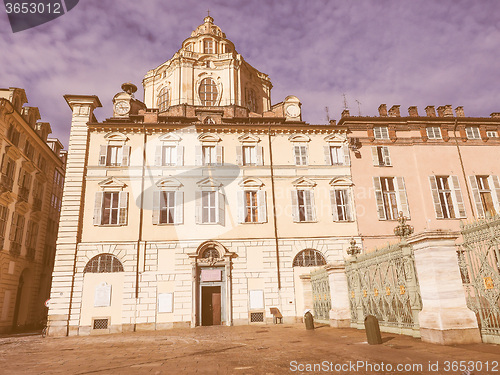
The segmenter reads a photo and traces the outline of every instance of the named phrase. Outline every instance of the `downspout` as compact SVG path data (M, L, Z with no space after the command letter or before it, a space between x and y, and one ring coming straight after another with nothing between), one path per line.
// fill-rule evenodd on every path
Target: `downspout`
M276 211L275 188L273 166L272 150L271 139L271 125L269 125L268 138L269 147L270 165L271 186L272 192L272 200L274 224L274 230L275 244L277 267L277 272L278 290L281 290L280 266L279 248L278 235L277 218Z
M467 180L466 174L461 153L456 134L456 130L458 125L457 120L457 118L455 118L454 131L453 129L455 141L458 154L462 172L465 183L467 194L468 199L473 217L476 219L476 214L475 216L474 207L472 201L471 194Z

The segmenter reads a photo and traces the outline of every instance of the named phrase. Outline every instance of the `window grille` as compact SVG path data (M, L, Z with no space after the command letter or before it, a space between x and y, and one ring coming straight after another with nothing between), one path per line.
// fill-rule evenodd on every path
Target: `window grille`
M84 273L88 272L93 273L101 273L120 272L124 271L122 263L115 256L111 254L101 254L96 256L89 261L84 269Z
M165 88L162 88L158 95L158 104L159 112L162 112L167 110L169 106L169 93L167 87L163 87Z
M262 312L251 312L250 315L250 321L253 323L260 322L264 322L264 313Z
M94 319L93 324L93 329L95 330L99 330L108 329L109 319Z
M322 254L318 251L313 249L307 249L298 253L295 258L293 262L293 266L304 267L318 266L325 265L326 261Z
M199 89L199 94L200 100L202 105L207 106L214 106L218 95L217 87L215 81L211 78L204 78L201 82Z
M212 248L209 248L204 251L202 255L202 258L208 259L209 258L213 258L218 259L219 257L219 253L216 249Z

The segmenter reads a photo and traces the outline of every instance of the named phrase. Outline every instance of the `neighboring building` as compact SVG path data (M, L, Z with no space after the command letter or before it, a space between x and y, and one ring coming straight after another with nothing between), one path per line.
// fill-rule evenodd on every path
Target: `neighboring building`
M304 288L310 288L306 276L312 268L331 262L343 260L351 237L357 233L351 188L350 160L344 127L333 125L311 125L302 121L300 103L296 97L289 96L281 103L271 105L269 77L249 65L210 18L206 18L169 61L148 72L144 80L145 104L134 98L135 85L123 84L124 91L114 97L114 116L102 122L96 120L92 110L102 105L96 96L65 95L73 114L70 142L49 314L49 335L72 335L145 329L160 329L180 325L248 324L272 321L269 307L278 307L287 321L295 321L311 303L304 300Z
M27 101L25 90L17 88L0 89L0 132L1 162L0 197L0 332L8 332L14 330L38 326L46 313L44 302L49 295L61 203L64 174L64 154L61 143L56 139L46 139L51 130L50 125L44 122L38 122L40 115L38 108L24 106Z
M416 106L408 108L408 117L401 117L398 105L388 110L383 103L379 108L380 117L365 117L349 116L348 110L344 112L338 124L348 129L348 135L353 153L351 171L354 185L357 220L365 251L395 240L393 232L399 212L403 212L416 232L440 229L460 231L460 221L468 221L500 213L500 165L496 157L500 144L500 113L492 113L490 118L479 118L465 117L463 107L457 107L454 114L451 105L437 107L429 106L425 108L426 116L419 116Z

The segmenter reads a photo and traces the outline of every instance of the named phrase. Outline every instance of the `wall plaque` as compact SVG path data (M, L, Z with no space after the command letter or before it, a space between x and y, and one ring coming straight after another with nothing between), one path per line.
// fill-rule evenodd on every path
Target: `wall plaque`
M161 313L172 313L173 311L173 293L159 293L158 296L158 312Z
M222 270L218 269L202 269L201 272L201 281L204 282L211 282L222 281Z
M94 302L94 307L107 307L111 305L111 285L110 285L105 282L102 283L96 287L95 291Z

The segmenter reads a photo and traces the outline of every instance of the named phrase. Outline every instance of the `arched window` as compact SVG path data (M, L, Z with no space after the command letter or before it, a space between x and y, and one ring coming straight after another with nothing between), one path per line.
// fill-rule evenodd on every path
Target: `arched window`
M217 87L213 79L208 77L209 78L204 78L201 82L199 89L199 95L202 105L207 106L214 106L218 95Z
M101 273L122 272L124 271L122 263L118 259L117 257L111 254L101 254L92 258L87 264L84 269L84 273L88 272L93 273Z
M293 262L293 266L304 267L318 266L325 265L326 261L322 254L318 251L313 249L305 249L297 254Z
M256 94L254 89L250 88L251 89L247 89L246 93L246 97L247 107L251 112L256 112L257 110L257 101Z
M209 248L205 250L202 255L202 258L207 258L205 259L211 258L215 258L215 259L219 258L220 255L218 251L214 248Z
M167 87L165 87L159 92L157 101L158 103L159 112L162 112L167 110L169 106L169 93Z

